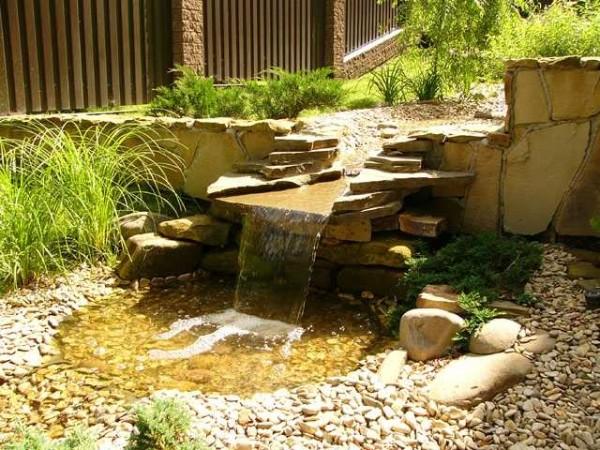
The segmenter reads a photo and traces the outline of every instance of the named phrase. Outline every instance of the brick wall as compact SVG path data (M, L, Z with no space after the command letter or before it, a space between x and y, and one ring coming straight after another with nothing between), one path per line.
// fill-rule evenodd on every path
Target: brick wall
M175 64L182 64L191 67L200 72L204 72L204 52L203 29L203 0L172 0L173 59Z

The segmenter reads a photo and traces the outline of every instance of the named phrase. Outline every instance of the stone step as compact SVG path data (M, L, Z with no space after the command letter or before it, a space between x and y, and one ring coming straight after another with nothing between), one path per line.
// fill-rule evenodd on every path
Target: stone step
M270 153L268 157L269 163L274 165L295 164L309 162L321 162L334 161L338 154L338 148L323 148L325 149L311 150L302 152L296 151L278 151Z
M383 153L378 155L372 156L367 160L369 161L376 162L394 166L408 166L422 168L423 159L422 155L414 155L410 156L402 155L390 155Z
M399 212L402 208L403 204L403 200L398 200L386 204L358 211L334 214L330 218L329 223L334 225L337 224L341 224L363 219L375 219L395 214Z
M389 190L401 190L418 189L433 186L450 187L461 186L466 186L472 182L474 174L469 172L455 172L428 170L411 173L393 173L382 171L375 169L364 169L359 175L351 179L350 184L350 191L354 194L359 194Z
M396 173L413 173L417 172L421 170L421 166L401 165L396 165L369 160L365 162L364 168L367 168L379 170L387 172Z
M330 168L318 172L271 180L267 180L259 174L252 174L228 173L218 179L208 187L207 192L209 198L216 198L254 193L261 193L289 189L326 181L339 180L342 176L342 171L337 168Z
M310 173L314 173L329 167L331 166L331 162L306 162L297 164L275 165L271 165L265 161L245 161L247 162L236 163L234 166L234 170L239 173L254 173L262 175L266 179L273 180Z
M274 150L277 151L306 151L330 148L337 147L339 143L339 138L330 136L302 135L286 135L288 136L275 137Z
M431 141L418 139L413 137L401 136L391 141L384 143L383 148L384 153L396 152L407 153L427 153L433 149L433 145Z
M403 193L396 191L383 191L381 192L375 192L364 194L350 195L346 195L338 198L334 204L332 210L335 213L359 211L382 205L403 198Z
M407 234L416 236L434 238L438 237L448 229L448 220L444 217L436 216L423 213L406 211L399 214L399 222L400 230Z

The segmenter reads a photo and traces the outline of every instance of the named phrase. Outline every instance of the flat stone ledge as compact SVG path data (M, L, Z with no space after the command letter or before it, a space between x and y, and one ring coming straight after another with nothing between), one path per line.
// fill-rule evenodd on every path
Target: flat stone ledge
M575 69L594 70L600 70L600 57L582 57L574 55L573 56L557 57L541 58L537 59L533 58L511 59L505 60L505 67L507 71L522 69L526 69L533 70L538 69L553 70Z

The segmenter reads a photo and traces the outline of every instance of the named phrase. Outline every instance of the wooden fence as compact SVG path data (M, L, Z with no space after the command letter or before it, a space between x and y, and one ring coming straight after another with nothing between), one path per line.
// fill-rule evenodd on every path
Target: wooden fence
M325 0L204 0L206 75L213 76L218 82L238 78L251 78L272 67L280 67L290 71L309 70L324 66Z
M398 25L396 18L396 10L393 6L391 0L383 0L383 2L379 2L375 0L346 0L346 54L349 54L373 42L397 29Z
M0 112L30 112L79 110L147 102L152 89L167 82L167 72L171 65L170 2L162 0L0 0Z

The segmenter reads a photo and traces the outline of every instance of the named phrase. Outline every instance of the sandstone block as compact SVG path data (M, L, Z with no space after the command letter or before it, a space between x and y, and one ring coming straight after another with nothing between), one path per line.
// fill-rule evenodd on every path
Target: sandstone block
M533 131L527 135L515 146L511 148L507 156L505 181L503 190L504 202L504 230L517 234L532 235L540 233L547 229L563 197L582 162L588 142L590 123L567 123Z
M159 231L161 235L174 239L189 240L212 246L223 246L227 244L231 224L219 221L209 215L199 214L193 216L162 222L159 226Z
M202 256L202 247L197 243L167 239L154 233L138 234L128 239L127 244L127 252L123 257L117 271L120 277L127 280L133 280L141 278L149 278L170 276L193 272L199 267Z
M462 314L464 311L457 301L459 296L451 286L445 285L427 285L419 295L416 302L417 308L428 308L439 309L457 314Z
M408 259L412 257L414 249L414 242L412 241L385 237L364 243L343 243L338 245L328 246L321 246L318 250L317 257L342 265L384 266L394 268L404 268Z
M542 80L540 73L536 70L524 70L517 73L513 81L514 115L514 124L524 124L548 122L550 119L550 115Z
M521 328L520 324L511 320L499 318L491 320L485 324L471 337L469 345L469 352L477 354L488 354L501 352L513 346L517 340Z
M119 218L119 224L121 236L126 240L131 237L140 234L151 233L156 232L160 223L164 221L171 220L171 217L165 215L149 212L133 212L135 213L128 214Z
M401 231L410 235L433 238L438 237L447 230L448 226L447 220L443 217L439 217L421 213L407 211L399 214L399 222Z
M372 230L371 221L368 219L357 219L355 220L339 224L331 224L326 226L324 232L324 237L343 241L366 242L371 241L372 235Z
M600 71L581 70L549 70L544 73L552 106L552 120L564 120L584 118L590 117L600 112Z
M239 271L239 266L238 259L239 251L236 247L231 249L219 250L214 250L206 252L202 257L200 266L205 270L209 272L228 275L236 275Z
M450 363L441 370L427 387L426 392L429 398L439 403L464 407L471 407L484 401L490 400L497 394L504 391L510 387L524 379L527 374L533 369L533 364L525 357L517 353L498 353L489 355L467 355Z
M336 213L359 211L379 206L398 200L402 198L402 194L396 191L382 191L363 194L340 196L335 202L333 206L332 211Z
M442 356L450 349L454 337L459 330L465 325L465 321L458 315L439 309L413 309L402 316L400 324L399 337L400 345L407 350L409 359L416 361L424 361L436 358Z

